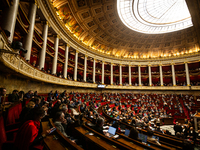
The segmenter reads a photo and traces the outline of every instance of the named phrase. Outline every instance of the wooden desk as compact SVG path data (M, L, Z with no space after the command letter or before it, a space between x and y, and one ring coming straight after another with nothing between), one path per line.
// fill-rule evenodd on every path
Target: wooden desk
M124 143L124 144L136 149L137 150L144 150L144 147L142 147L133 143L134 142L130 142L122 138L116 140L119 142L122 143ZM158 150L158 149L157 148L157 150Z
M118 150L118 148L117 148L113 145L108 144L107 142L103 140L99 137L95 135L89 135L85 133L87 133L89 132L85 130L85 129L81 127L77 127L74 129L84 136L87 140L86 140L88 143L89 145L91 142L97 146L87 145L87 147L91 149L91 147L89 146L95 147L95 150L98 149L105 149L114 150Z
M63 146L62 145L59 141L59 140L52 139L55 137L52 135L47 136L44 140L45 144L45 148L49 150L65 150L67 149Z
M154 135L159 137L160 142L163 146L163 144L170 147L178 149L182 149L182 146L183 140L182 140L170 135L167 135L154 131ZM102 110L103 112L104 117L109 121L113 121L115 119L111 117ZM120 123L124 125L129 129L130 129L134 126L132 126L126 123L120 121ZM141 129L136 129L140 132L144 134L147 134L147 130Z
M67 149L79 150L83 150L83 148L82 148L76 144L72 142L69 138L65 137L59 130L57 130L53 133L59 138L60 145L61 144L65 147L67 147ZM49 119L49 124L50 122L51 127L55 127L54 123L53 123L52 119Z
M62 145L59 141L59 140L52 139L54 138L54 135L51 135L47 136L45 139L44 137L45 149L52 150L65 150L67 149L63 146ZM47 132L45 131L51 128L49 126L48 123L50 122L46 121L48 122L42 122L43 129L43 133Z

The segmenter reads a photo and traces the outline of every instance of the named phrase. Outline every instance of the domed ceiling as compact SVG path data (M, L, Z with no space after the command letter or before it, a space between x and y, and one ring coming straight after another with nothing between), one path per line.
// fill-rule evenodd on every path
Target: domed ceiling
M117 3L117 8L120 18L125 25L131 29L142 33L151 34L155 34L172 32L184 29L193 26L190 14L186 3L185 0L133 0L118 0Z
M148 10L150 11L150 15L156 18L161 18L162 25L173 25L172 29L181 30L179 31L171 32L170 27L164 28L164 30L169 29L170 33L155 34L147 34L134 31L125 25L121 19L117 9L119 6L123 7L118 3L125 0L76 0L71 1L63 0L52 0L53 5L55 8L56 12L59 17L63 22L68 30L81 42L97 51L101 52L110 56L122 57L127 58L145 58L166 57L174 55L183 55L188 53L197 52L199 49L197 35L195 29L192 25L189 12L186 5L184 0L154 0L156 1L148 0L135 0L135 2L142 2L140 7L144 9L143 11ZM178 10L183 13L184 12L185 16L181 17L175 14L179 11L177 11L177 6L179 6L181 2L185 5L182 5ZM174 18L168 19L170 18L166 13L174 14ZM155 24L159 24L156 19L151 20ZM163 12L159 7L164 4ZM130 5L133 0L126 0L130 3L126 6ZM163 22L162 17L169 18ZM179 29L182 27L187 28L182 30ZM144 6L145 2L149 5ZM131 11L135 11L134 7ZM146 16L144 13L142 17ZM152 10L155 8L155 11Z

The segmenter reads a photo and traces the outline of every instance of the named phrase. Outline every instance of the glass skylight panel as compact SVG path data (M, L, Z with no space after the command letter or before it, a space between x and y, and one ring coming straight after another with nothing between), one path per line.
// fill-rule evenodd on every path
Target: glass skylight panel
M139 32L151 34L165 33L179 30L193 26L190 14L186 4L185 0L117 0L117 8L120 18L125 25L131 29Z

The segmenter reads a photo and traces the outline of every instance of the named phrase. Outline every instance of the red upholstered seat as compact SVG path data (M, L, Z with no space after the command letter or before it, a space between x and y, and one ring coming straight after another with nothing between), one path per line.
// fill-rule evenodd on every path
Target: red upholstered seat
M8 110L6 122L6 127L8 125L12 125L16 123L16 119L19 119L19 116L22 110L22 104L20 103L12 107Z
M0 120L0 150L4 142L5 143L7 141L6 132L5 130L3 117L1 115Z
M2 116L0 118L0 148L1 150L3 145L4 149L8 149L10 150L12 147L14 143L16 135L18 129L8 130L10 131L5 131L4 120ZM12 133L12 139L11 141L7 141L7 135L11 135Z
M15 122L15 108L13 107L9 109L8 112L7 116L6 125L10 124L14 124Z

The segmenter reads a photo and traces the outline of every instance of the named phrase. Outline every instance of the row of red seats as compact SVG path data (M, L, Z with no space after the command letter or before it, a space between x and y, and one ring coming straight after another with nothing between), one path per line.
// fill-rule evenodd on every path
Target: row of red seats
M15 123L16 119L19 119L19 116L22 110L22 104L20 103L18 104L17 104L14 106L10 108L9 109L7 115L6 125L10 125Z

